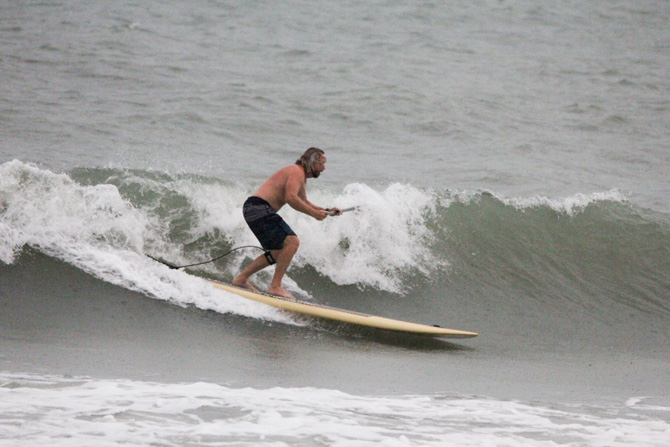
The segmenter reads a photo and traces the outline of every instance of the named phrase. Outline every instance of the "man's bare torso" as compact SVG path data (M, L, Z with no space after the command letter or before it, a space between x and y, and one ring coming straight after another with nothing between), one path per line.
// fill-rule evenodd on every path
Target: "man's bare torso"
M305 188L306 178L304 169L300 166L296 164L283 168L275 173L263 183L253 195L266 200L275 211L281 209L287 202L291 190L297 189L297 194L301 199L306 200L306 192Z

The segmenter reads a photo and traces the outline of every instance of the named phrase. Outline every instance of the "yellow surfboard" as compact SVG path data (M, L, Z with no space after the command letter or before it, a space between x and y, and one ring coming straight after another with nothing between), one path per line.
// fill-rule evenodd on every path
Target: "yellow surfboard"
M388 330L446 338L469 338L478 336L478 333L410 322L345 310L295 299L281 297L253 291L213 280L206 279L216 287L245 298L278 308L306 315L358 325Z

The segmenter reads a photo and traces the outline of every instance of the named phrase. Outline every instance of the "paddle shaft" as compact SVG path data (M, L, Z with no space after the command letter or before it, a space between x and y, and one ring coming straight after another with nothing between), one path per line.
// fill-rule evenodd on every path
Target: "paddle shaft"
M341 209L340 212L343 213L357 210L359 208L356 206L352 207L346 208L345 209ZM327 209L325 210L329 212L329 216L333 216L337 214L337 212L336 211L332 211L329 209Z

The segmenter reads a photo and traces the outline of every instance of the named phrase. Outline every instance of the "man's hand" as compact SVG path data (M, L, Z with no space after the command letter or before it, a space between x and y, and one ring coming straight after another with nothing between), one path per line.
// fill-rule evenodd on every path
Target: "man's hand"
M323 209L314 209L314 210L311 215L316 219L320 221L324 220L327 216L328 218L329 213L327 210Z

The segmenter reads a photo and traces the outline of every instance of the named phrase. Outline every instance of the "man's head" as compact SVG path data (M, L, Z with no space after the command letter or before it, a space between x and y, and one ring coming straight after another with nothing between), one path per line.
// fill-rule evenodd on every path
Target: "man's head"
M304 168L308 177L318 178L320 174L325 168L326 158L323 150L315 147L311 147L304 152L304 154L295 162Z

